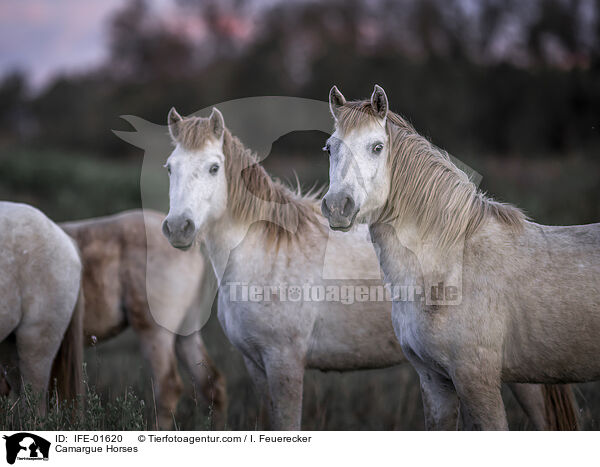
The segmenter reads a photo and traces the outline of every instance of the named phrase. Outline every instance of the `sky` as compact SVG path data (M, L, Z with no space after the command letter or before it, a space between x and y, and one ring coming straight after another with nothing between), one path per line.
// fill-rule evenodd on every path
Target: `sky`
M40 87L54 75L61 72L78 72L101 62L107 52L107 45L105 33L107 22L111 15L126 4L126 0L3 0L0 4L0 77L17 68L26 72L29 76L34 89ZM152 0L153 7L164 7L171 0Z
M16 69L20 69L26 73L34 90L38 90L54 76L63 72L71 73L84 70L102 62L108 52L106 32L110 16L127 4L127 0L0 0L0 77ZM148 0L148 5L156 11L168 13L173 6L173 0ZM277 2L279 0L259 0L254 2L259 10Z

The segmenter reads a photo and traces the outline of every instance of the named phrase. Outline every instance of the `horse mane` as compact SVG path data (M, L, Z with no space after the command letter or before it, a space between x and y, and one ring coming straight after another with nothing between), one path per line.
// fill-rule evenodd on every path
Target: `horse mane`
M447 152L439 149L422 136L405 120L397 114L388 111L386 126L390 144L388 162L392 181L387 201L379 213L377 222L397 223L402 219L417 219L417 225L422 238L432 238L439 248L448 248L456 244L459 240L468 238L488 220L493 219L517 232L522 230L527 218L521 210L511 205L495 201L479 190L467 175L452 162ZM338 119L338 128L343 134L354 128L378 120L369 100L348 102L339 108Z
M228 209L233 218L244 222L251 223L262 220L267 241L278 246L283 238L287 241L300 238L302 233L311 227L324 230L317 216L318 208L316 203L318 191L302 195L299 185L295 192L278 180L271 178L264 168L259 163L258 157L225 127L223 138L223 150L225 158L225 168L228 185ZM180 144L184 149L191 151L201 149L212 135L208 118L188 117L179 122L178 134L175 142Z

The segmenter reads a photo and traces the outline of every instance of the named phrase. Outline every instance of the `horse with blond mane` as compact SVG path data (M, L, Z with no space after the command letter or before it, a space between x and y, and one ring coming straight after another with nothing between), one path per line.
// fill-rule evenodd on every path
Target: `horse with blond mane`
M375 286L383 288L373 246L366 239L366 228L348 235L328 233L314 197L296 193L269 176L253 154L226 128L222 114L215 108L209 118L182 117L172 108L168 117L169 130L175 147L165 164L170 178L170 210L163 224L163 232L174 247L187 251L201 237L220 284L218 316L225 333L233 345L242 353L246 366L261 399L268 404L271 427L275 429L296 430L301 428L303 377L306 368L338 371L388 367L407 361L394 334L390 319L390 303L384 300L362 301L347 304L334 297L340 285ZM546 404L540 386L513 385L513 391L538 429L563 427L561 416L554 405ZM306 285L310 287L332 286L330 300L292 299L289 288ZM250 291L246 297L240 288L249 284ZM377 271L372 274L373 261Z
M600 376L600 260L600 224L566 227L543 226L528 220L518 208L485 197L445 153L418 134L409 123L389 110L387 96L381 87L376 86L370 100L348 102L334 85L330 93L330 108L335 121L335 131L325 147L330 154L330 187L321 207L332 229L350 230L355 222L368 224L386 280L396 284L416 284L424 290L425 300L415 301L394 299L392 319L402 349L420 376L428 429L455 428L459 402L462 417L469 429L507 429L507 420L500 392L501 382L554 384L598 380ZM547 396L564 403L568 397L556 395L557 387L548 386L554 393Z

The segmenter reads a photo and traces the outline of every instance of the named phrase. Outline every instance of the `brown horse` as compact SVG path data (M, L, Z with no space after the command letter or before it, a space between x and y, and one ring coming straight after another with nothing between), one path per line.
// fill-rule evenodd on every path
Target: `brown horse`
M173 249L161 234L161 223L165 215L157 212L136 210L125 212L112 216L60 224L79 246L83 265L83 288L85 299L84 331L86 343L106 340L124 331L128 326L132 327L138 337L142 351L151 366L157 401L158 426L166 430L172 426L173 416L182 391L182 382L177 370L176 354L189 372L198 391L214 409L215 422L217 426L224 422L227 402L224 377L217 369L208 355L199 331L195 331L188 335L182 335L177 332L186 320L203 312L202 308L211 306L214 295L212 270L207 264L199 247L186 253Z

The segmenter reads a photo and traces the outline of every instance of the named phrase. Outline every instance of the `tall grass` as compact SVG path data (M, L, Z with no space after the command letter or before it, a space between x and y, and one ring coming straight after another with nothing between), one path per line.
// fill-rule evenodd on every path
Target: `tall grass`
M103 431L118 430L145 430L148 426L145 413L145 402L137 397L134 391L129 388L122 394L111 400L105 402L85 378L85 394L80 396L77 401L70 401L60 400L56 391L52 391L46 398L43 405L42 395L34 393L28 384L17 397L0 397L0 431L29 431L34 430L53 431L76 430L99 430Z

